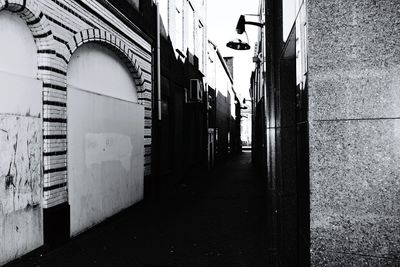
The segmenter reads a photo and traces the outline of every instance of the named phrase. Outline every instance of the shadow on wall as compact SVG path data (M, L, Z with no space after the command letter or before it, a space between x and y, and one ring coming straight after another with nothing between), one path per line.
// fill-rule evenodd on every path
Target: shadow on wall
M159 164L154 166L155 172L159 174L157 181L157 191L162 194L174 189L196 170L202 170L206 164L206 146L207 142L206 121L207 116L204 98L201 102L191 103L188 100L189 96L190 80L195 79L202 80L203 75L198 69L198 58L186 50L186 55L179 53L175 50L169 37L161 39L161 94L162 106L161 108L162 120L158 122L156 116L153 122L157 127L157 134L152 136L156 138L158 160Z

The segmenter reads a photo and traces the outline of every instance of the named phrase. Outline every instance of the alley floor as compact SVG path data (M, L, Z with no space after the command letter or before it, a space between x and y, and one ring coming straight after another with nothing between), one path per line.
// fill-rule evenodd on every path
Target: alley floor
M232 158L206 175L195 177L186 183L181 185L177 193L162 200L140 203L109 219L85 233L52 250L42 248L26 256L11 263L6 267L15 266L121 266L168 267L226 266L235 267L266 266L266 182L256 173L251 164L251 153L243 153Z

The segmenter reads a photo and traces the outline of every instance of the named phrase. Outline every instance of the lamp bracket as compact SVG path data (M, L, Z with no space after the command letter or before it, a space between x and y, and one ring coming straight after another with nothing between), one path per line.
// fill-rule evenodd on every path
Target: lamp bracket
M245 24L254 25L255 26L262 27L266 24L264 23L262 23L256 22L246 21Z

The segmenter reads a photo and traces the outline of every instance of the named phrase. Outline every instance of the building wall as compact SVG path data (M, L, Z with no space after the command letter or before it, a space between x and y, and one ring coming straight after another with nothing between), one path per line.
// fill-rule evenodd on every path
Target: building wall
M231 74L233 80L234 78L234 65L233 67L234 61L234 57L230 56L232 57L224 57L224 59L228 68L230 74Z
M27 163L28 155L20 155L26 160L18 164L32 174L31 192L19 190L31 196L34 202L25 204L25 211L21 213L19 204L14 209L19 212L14 213L13 218L6 218L7 211L0 209L1 217L7 227L15 227L16 231L9 231L9 236L1 240L15 240L12 246L6 248L6 254L1 251L0 262L6 262L33 249L42 243L41 224L41 211L43 207L43 229L45 242L55 236L69 236L68 185L67 141L68 137L67 102L68 84L66 79L68 64L72 55L78 47L86 43L95 42L112 51L120 58L129 71L136 86L138 101L144 110L143 119L143 152L142 157L144 172L141 176L150 174L151 168L152 102L152 53L151 40L134 25L123 17L110 5L105 1L46 1L0 1L0 16L4 19L4 12L11 12L6 20L13 20L8 17L20 17L29 29L36 45L36 58L37 66L34 77L20 79L23 86L17 86L21 90L32 88L31 94L40 89L42 97L40 102L42 113L36 112L39 104L32 101L16 112L15 121L19 117L18 123L3 122L12 128L10 132L21 137L19 141L31 142L32 164ZM16 59L24 62L35 53L18 51L22 42L19 40L10 45L8 55L16 54ZM6 63L1 72L12 72L15 66L3 60L9 56L2 57L2 63ZM14 137L1 143L8 152L10 148L15 150L9 141L18 142ZM18 221L29 222L20 230L12 223ZM2 206L11 199L2 196ZM43 131L43 144L39 134ZM12 91L7 90L6 95L10 95ZM13 104L18 103L15 98ZM44 161L37 161L40 157ZM24 56L23 60L18 56ZM15 143L15 147L20 147Z
M268 182L268 245L270 262L283 266L308 266L310 259L313 266L399 266L399 210L398 127L399 79L397 73L399 69L399 38L396 24L399 16L399 2L390 0L384 1L297 1L294 6L288 5L290 1L268 0L260 1L261 11L264 4L266 8L265 22L269 26L264 29L266 36L260 34L261 52L265 52L265 63L257 63L252 82L253 87L252 96L255 100L256 147L266 147L257 150L256 159L266 155L259 165L261 170L265 169Z
M284 42L288 39L290 32L297 18L298 13L301 7L304 2L304 0L282 0L282 35Z
M148 112L151 112L151 55L150 46L144 39L115 17L104 7L99 2L91 2L82 6L74 2L67 1L62 5L56 1L38 2L40 10L46 14L47 22L52 33L52 49L62 56L52 56L54 59L54 65L63 70L61 74L57 72L53 73L49 71L50 89L44 89L49 91L47 99L65 105L66 99L66 93L59 89L66 84L65 75L69 60L72 54L78 47L84 43L92 41L96 41L116 51L118 55L124 58L124 61L131 70L137 84L140 85L139 100L145 105ZM47 156L44 158L45 164L45 183L51 184L54 189L54 184L58 184L66 178L67 167L57 166L55 171L50 164L55 161L51 157L58 157L56 161L61 162L60 156ZM66 149L66 142L61 139L54 139L50 137L45 139L45 154L56 153ZM51 121L47 124L49 136L54 128L65 134L66 123L62 124L62 120L66 115L66 109L61 112L57 109L58 113L52 113L60 122L55 126ZM63 202L68 198L66 192L55 194L49 192L50 198L44 200L46 206L50 207ZM150 169L149 165L149 156L145 158L146 168L146 174L149 174ZM72 16L63 16L60 22L59 14L64 13L67 12ZM147 149L150 144L150 138L146 138L145 144ZM151 125L151 119L146 119L146 128ZM146 136L149 136L148 132L151 129L146 129ZM111 16L105 20L103 16ZM114 23L104 22L114 20ZM53 63L50 58L50 63Z
M207 145L206 108L205 97L199 101L193 102L189 99L190 79L197 79L205 84L205 42L207 25L205 19L206 1L170 0L168 1L160 1L161 30L161 120L155 118L154 123L157 127L157 154L156 179L155 183L158 192L168 194L173 191L176 186L196 171L203 169L207 166Z
M307 76L306 29L307 25L305 1L260 0L259 19L267 25L259 29L259 40L255 53L258 57L251 80L253 104L254 126L254 140L252 144L252 159L262 175L266 177L267 191L267 235L268 263L272 266L309 266L309 178L308 173L309 169L308 158ZM287 13L288 6L291 11Z
M205 74L205 65L206 63L204 59L206 55L206 35L207 31L206 18L206 1L202 0L167 0L163 1L159 1L160 5L160 12L162 25L161 29L161 33L165 38L169 38L177 58L181 55L188 58L191 64L196 65L199 71ZM192 59L194 55L197 59Z
M310 132L311 238L312 265L381 266L396 266L400 264L400 227L399 170L400 150L399 128L400 78L399 74L400 62L400 41L398 27L400 2L395 0L373 1L312 1L308 2L309 48L309 108Z

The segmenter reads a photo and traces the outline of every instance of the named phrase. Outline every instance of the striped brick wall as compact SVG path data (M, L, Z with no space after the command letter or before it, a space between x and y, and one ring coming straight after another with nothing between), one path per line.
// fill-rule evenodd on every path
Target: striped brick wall
M66 77L69 60L76 49L83 44L89 42L97 42L113 50L125 63L130 71L137 86L139 103L144 105L145 111L144 149L145 175L149 175L151 171L152 87L152 51L151 44L138 33L120 20L98 2L94 0L79 1L67 0L0 0L0 10L9 10L24 19L31 30L38 49L38 77L43 83L43 135L44 187L43 208L49 208L68 201L67 131L68 124L67 117L67 82Z

